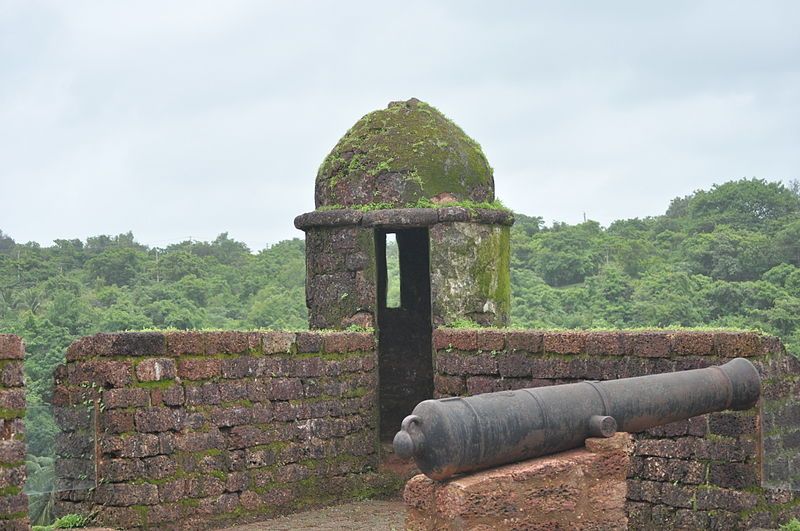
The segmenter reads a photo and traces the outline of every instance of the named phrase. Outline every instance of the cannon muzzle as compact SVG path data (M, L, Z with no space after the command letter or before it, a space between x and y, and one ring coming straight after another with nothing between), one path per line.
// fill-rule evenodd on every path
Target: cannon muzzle
M440 480L458 473L472 471L580 447L588 437L609 437L617 431L634 432L707 413L729 409L742 410L755 406L760 396L760 377L754 366L746 359L736 358L721 366L608 381L595 381L483 394L464 398L460 397L422 401L404 421L393 442L396 455L405 458L414 458L419 469L429 477Z

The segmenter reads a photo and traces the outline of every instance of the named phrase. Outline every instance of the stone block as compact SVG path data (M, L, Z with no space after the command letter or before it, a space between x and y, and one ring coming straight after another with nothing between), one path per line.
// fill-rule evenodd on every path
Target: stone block
M533 354L537 354L542 352L544 341L544 333L535 331L509 330L506 334L506 346L509 351L516 350L522 351Z
M740 490L752 487L760 486L759 472L754 464L750 463L741 463L713 462L709 465L708 482L713 485Z
M67 380L70 385L79 386L83 384L94 384L98 387L107 387L122 388L128 386L132 380L132 365L130 362L106 360L93 360L89 361L78 361L67 364Z
M295 377L304 378L321 376L325 374L325 361L317 357L311 357L309 358L301 358L291 359L289 365L289 375Z
M723 332L718 332L714 334L715 352L717 355L728 358L741 357L751 357L766 354L766 350L762 342L762 338L759 334L753 333Z
M601 482L585 472L615 453L624 461L627 457L627 445L623 441L629 436L620 434L614 442L620 444L616 449L597 443L604 453L597 454L584 449L575 450L500 467L439 482L433 481L422 475L415 476L406 485L404 496L408 511L407 525L415 526L420 525L427 529L447 529L453 521L465 529L557 529L605 529L626 527L625 502L626 485L624 467L607 472Z
M295 342L296 334L288 332L276 332L270 331L262 334L262 346L264 354L286 354L290 353Z
M24 355L24 345L21 339L17 336L9 334L0 334L0 359L23 359Z
M324 338L323 334L315 332L298 332L296 338L296 344L298 353L312 353L321 352L323 349L323 344Z
M565 354L579 354L584 352L585 347L588 335L582 332L544 332L544 350L546 353Z
M214 426L221 427L231 427L250 423L252 420L251 408L242 406L231 406L229 407L214 407L211 411L211 422Z
M441 350L452 349L466 351L475 351L478 347L477 337L478 333L475 329L458 329L438 328L434 330L433 336L434 350Z
M17 439L9 439L5 440L0 440L0 463L5 463L5 464L21 462L25 460L26 452L25 442Z
M206 383L199 385L184 385L185 401L187 405L215 405L220 403L220 395L219 386L215 383Z
M175 361L169 358L152 358L144 360L136 365L136 377L141 382L148 382L166 380L173 380L177 375Z
M100 413L100 426L103 431L109 433L116 434L134 431L134 412L117 409L110 409Z
M587 335L585 347L586 353L591 356L621 356L625 355L625 347L624 334L616 332L592 332Z
M698 489L696 499L696 508L699 510L714 510L721 509L733 512L739 512L751 509L758 504L758 496L754 493L718 488L710 488L706 489Z
M55 438L55 448L57 456L77 458L87 457L93 454L94 450L94 437L90 437L88 434L76 433L58 433Z
M477 333L477 346L478 350L492 352L499 352L505 350L505 336L506 332L498 330L486 329L488 330L479 330Z
M145 407L149 405L150 396L146 389L136 388L123 388L119 389L108 389L103 392L102 399L104 405L106 409L138 407Z
M434 377L434 388L440 393L452 396L461 395L466 392L466 385L463 377L457 376L449 376L436 374Z
M21 361L9 361L4 364L0 370L0 386L9 388L12 387L20 387L24 386L23 365Z
M144 463L141 459L120 458L104 459L98 465L98 475L106 482L115 483L136 480L145 477L146 471Z
M629 355L649 358L652 357L669 357L671 347L670 334L666 332L640 332L627 334L625 336L626 351Z
M719 412L708 415L708 424L710 433L717 435L732 437L737 437L743 435L751 435L757 433L758 427L758 420L757 416L743 412Z
M25 390L20 388L12 389L4 389L0 388L0 408L7 410L16 410L20 411L18 416L22 416L26 405L25 396Z
M713 334L704 332L676 332L671 335L671 349L674 354L682 356L709 356L713 355L715 342Z
M0 517L7 515L12 515L18 513L27 513L28 509L28 499L26 495L21 493L14 495L8 495L0 497ZM17 524L9 525L9 520L0 520L3 529L24 529L28 531L29 527L12 527Z
M207 432L187 432L175 434L175 447L178 451L193 452L201 452L211 450L223 450L226 446L226 437L215 428Z
M247 399L248 397L248 382L236 380L237 381L224 382L220 382L218 386L221 402L229 402Z
M165 407L152 407L150 408L137 410L135 414L135 422L137 430L142 433L174 431L180 431L182 428L184 415L183 411Z
M300 378L266 378L255 380L249 383L249 396L252 401L259 402L277 400L295 400L303 398L304 389Z
M171 356L194 355L201 355L206 353L207 334L205 332L193 331L184 331L180 332L170 332L165 334L166 348L166 353Z
M523 353L509 352L496 356L497 365L500 376L504 378L513 377L530 377L532 373L532 366L531 359Z
M95 498L98 503L111 506L121 506L125 507L137 505L153 505L159 502L157 486L152 484L140 484L117 483L113 484L101 484L96 487Z
M158 332L126 332L113 334L110 351L102 351L99 355L124 357L137 356L160 356L166 353L166 345L164 333Z
M180 385L175 385L167 388L157 388L151 390L151 402L152 406L166 405L167 406L179 406L185 403L184 387Z
M206 354L238 354L253 351L260 351L262 347L261 342L261 334L253 332L224 331L218 332L206 332Z
M206 380L217 377L221 375L222 360L211 358L201 359L180 359L178 366L178 376L186 380Z
M114 336L110 334L101 333L86 337L81 338L73 342L67 349L66 358L67 362L98 356L106 356L111 355Z
M164 448L161 441L157 435L153 434L135 434L125 437L117 435L107 435L98 437L98 445L102 456L106 457L137 458L154 456L163 453ZM86 440L89 444L87 451L80 455L90 455L90 452L94 450L93 445L94 440Z

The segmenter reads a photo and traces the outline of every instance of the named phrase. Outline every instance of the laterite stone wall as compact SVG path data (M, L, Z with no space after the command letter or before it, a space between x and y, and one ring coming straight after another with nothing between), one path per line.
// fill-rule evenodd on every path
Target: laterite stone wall
M59 493L58 513L96 513L96 522L116 527L204 527L270 516L339 500L372 495L387 487L398 489L396 481L377 472L378 463L376 353L372 334L340 332L334 333L159 332L149 333L99 334L76 341L68 350L66 364L57 369L54 399L62 432L57 447L57 473L63 485L80 485L88 476L94 479L95 488L72 488ZM85 421L87 408L97 410L97 421Z
M631 528L748 529L754 527L772 528L800 515L800 364L776 338L750 333L714 332L547 332L524 330L438 329L434 331L435 387L437 398L590 380L603 380L719 365L734 357L748 357L762 375L763 395L758 407L748 411L714 413L660 427L636 435L634 452L628 476L627 512Z
M24 346L20 338L14 335L0 334L0 529L12 531L29 529L27 496L23 492L26 477L25 458L26 450L24 438L25 393L23 375Z

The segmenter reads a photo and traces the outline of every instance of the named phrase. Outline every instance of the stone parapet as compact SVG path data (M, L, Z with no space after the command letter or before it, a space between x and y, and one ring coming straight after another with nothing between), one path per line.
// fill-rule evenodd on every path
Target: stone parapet
M668 330L600 332L441 328L434 331L435 396L439 398L592 380L607 380L720 365L735 357L746 357L756 366L762 378L762 398L758 407L747 411L713 413L651 429L636 435L629 476L627 509L632 528L707 528L748 529L752 527L774 527L800 515L800 360L788 354L777 338L756 333L723 331L672 331Z
M395 485L378 471L377 402L377 361L373 334L348 332L149 332L145 333L100 334L78 340L68 350L66 364L57 368L54 397L59 427L57 468L60 484L67 486L59 494L58 513L96 514L96 522L120 528L217 526L234 519L245 521L369 495ZM98 412L96 422L83 422L87 406ZM79 488L89 475L93 488Z
M627 487L626 476L633 446L630 434L617 434L608 439L589 439L583 448L521 462L438 482L421 475L415 476L406 485L404 496L408 509L406 528L412 530L522 529L537 530L598 530L626 529L628 520L625 512Z
M24 344L20 338L14 335L0 334L0 529L12 531L29 529L28 510L28 498L23 492L26 479L25 455L26 455L24 420L26 406L23 373Z

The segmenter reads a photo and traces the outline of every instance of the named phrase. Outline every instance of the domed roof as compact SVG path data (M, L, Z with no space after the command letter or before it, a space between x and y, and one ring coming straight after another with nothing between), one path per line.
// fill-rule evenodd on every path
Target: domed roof
M371 204L380 204L389 207L413 206L426 199L436 203L443 203L468 200L479 202L494 201L494 185L492 169L478 144L463 132L463 130L430 105L413 98L404 102L391 102L386 109L372 112L360 119L341 139L322 163L316 179L315 194L316 207L331 206L350 207Z

